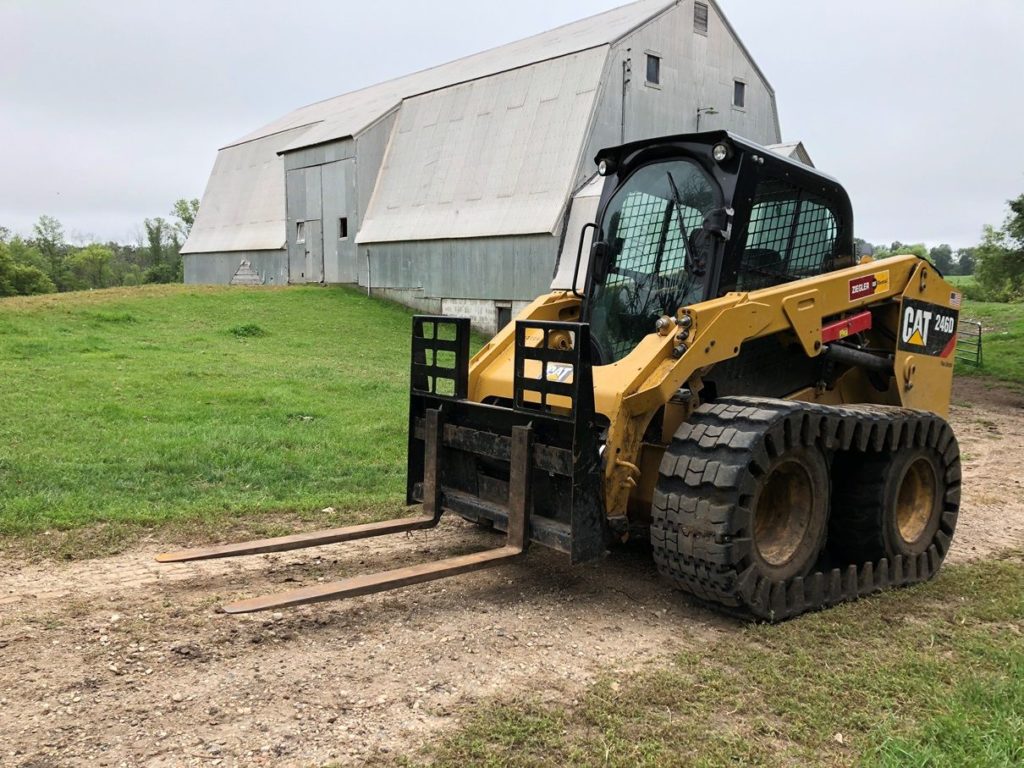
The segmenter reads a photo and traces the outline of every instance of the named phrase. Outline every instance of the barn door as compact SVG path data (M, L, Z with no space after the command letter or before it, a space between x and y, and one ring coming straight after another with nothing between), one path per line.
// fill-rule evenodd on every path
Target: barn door
M322 283L324 279L324 257L322 223L320 220L305 221L306 234L305 241L305 253L304 272L302 282L309 283Z

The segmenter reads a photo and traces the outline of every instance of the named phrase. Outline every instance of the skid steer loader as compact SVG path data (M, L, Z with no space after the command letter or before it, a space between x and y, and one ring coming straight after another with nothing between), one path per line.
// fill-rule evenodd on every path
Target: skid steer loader
M766 620L778 620L935 576L949 548L958 516L961 476L958 444L947 421L961 295L930 264L914 256L855 260L851 203L839 182L725 131L638 142L602 151L597 160L603 187L596 220L581 232L568 281L530 304L512 324L470 358L470 327L467 319L421 316L413 319L407 501L422 506L422 514L408 519L165 555L159 560L172 562L276 552L434 527L446 510L506 533L505 545L496 549L227 605L227 613L246 613L367 594L498 565L539 544L566 553L573 564L597 561L617 542L647 537L659 570L675 586L707 601Z

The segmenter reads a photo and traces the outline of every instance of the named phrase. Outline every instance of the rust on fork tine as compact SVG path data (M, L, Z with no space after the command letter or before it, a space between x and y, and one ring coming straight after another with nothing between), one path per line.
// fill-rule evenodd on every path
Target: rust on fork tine
M163 563L186 562L235 557L278 552L283 552L410 531L428 529L437 525L434 516L421 516L416 518L402 519L316 532L207 548L157 555L157 561Z
M477 570L484 569L521 555L523 550L507 546L501 548L379 573L363 575L330 584L325 584L242 601L225 606L223 610L229 614L243 614L336 600L376 593L440 579Z

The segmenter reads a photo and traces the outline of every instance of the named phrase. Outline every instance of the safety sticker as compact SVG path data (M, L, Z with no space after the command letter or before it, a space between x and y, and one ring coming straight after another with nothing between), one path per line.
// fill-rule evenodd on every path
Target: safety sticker
M950 300L950 306L955 309L960 309L962 304L962 294L955 291L951 293Z
M928 303L907 299L902 303L899 350L946 358L952 356L956 346L959 311Z
M569 366L552 363L548 363L547 368L547 380L562 383L570 383L574 372L573 366Z
M851 279L849 283L849 301L854 302L867 298L889 290L890 286L890 272L888 270L858 278Z

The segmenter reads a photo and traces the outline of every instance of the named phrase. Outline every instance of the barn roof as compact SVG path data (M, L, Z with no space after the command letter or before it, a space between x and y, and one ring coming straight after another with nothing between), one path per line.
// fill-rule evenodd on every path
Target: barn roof
M594 69L590 75L578 75L588 82L601 76L606 45L622 38L676 4L677 0L642 0L521 40L449 63L303 107L221 148L189 238L182 250L182 254L233 251L279 250L286 246L285 174L280 154L357 135L407 100L426 95L425 102L434 100L428 95L455 85L465 84L598 48L602 55L581 57ZM382 228L384 220L394 220L384 211L368 236L392 238L395 230ZM487 223L504 214L495 214L487 218ZM439 237L440 230L436 226L432 231ZM579 100L572 100L576 110Z
M289 151L356 135L400 104L403 99L468 81L478 79L615 42L675 4L678 0L640 0L629 4L531 37L392 80L300 108L232 143L237 144L302 126L309 126L310 130L299 138L282 145L282 151Z
M462 238L554 232L571 191L594 106L608 48L604 46L425 94L404 101L373 195L358 235L358 243Z

